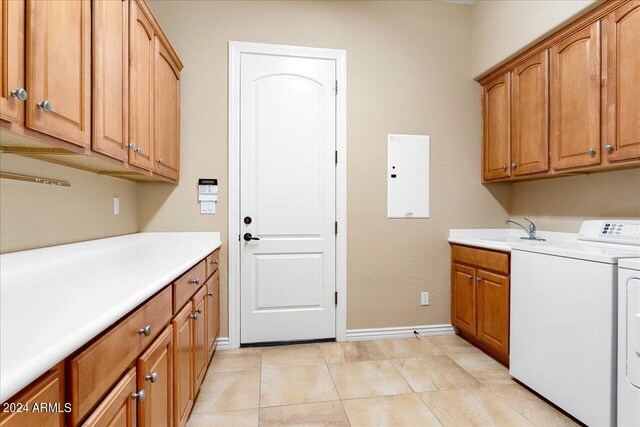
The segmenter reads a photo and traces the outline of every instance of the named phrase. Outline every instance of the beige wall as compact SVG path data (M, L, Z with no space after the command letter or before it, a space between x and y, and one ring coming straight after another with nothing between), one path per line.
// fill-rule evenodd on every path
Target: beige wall
M601 0L550 0L546 1L534 0L478 0L473 3L472 10L472 76L477 77L505 60L514 56L564 24L587 9L595 6Z
M9 154L0 154L0 170L19 174L66 180L71 183L71 187L58 187L4 179L0 180L0 253L22 250L137 232L137 187L135 183L119 179L112 178ZM113 196L120 196L120 215L113 215Z
M315 2L297 1L271 2L223 2L185 1L178 3L154 1L150 5L184 63L181 85L182 183L176 188L145 185L140 186L140 227L145 230L221 230L223 235L222 284L226 283L227 177L227 106L228 40L346 49L348 76L348 329L449 323L449 250L446 238L450 227L498 227L507 216L508 187L486 188L480 184L480 88L471 78L471 7L437 2ZM431 220L390 220L386 218L386 135L390 133L430 134L432 138ZM215 216L199 216L196 200L196 180L199 176L220 178L221 201ZM419 292L431 291L431 306L419 306ZM223 310L222 336L227 334L226 310ZM222 300L226 307L226 288Z

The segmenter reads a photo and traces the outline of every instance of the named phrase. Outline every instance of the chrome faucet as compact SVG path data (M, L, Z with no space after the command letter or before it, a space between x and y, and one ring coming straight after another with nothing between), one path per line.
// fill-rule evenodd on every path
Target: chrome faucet
M511 220L506 220L506 224L510 223L515 225L523 229L527 233L528 237L521 237L521 239L533 240L540 241L545 241L545 239L537 237L537 229L535 225L532 221L527 218L524 218L529 224L528 228L519 223Z

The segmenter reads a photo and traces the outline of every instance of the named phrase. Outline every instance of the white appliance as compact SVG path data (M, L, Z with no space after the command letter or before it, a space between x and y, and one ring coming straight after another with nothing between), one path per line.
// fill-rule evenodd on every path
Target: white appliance
M584 221L576 241L565 243L544 242L534 245L514 245L512 249L510 359L510 374L584 423L591 426L614 426L616 421L617 275L618 259L640 257L640 221Z
M640 258L620 260L618 274L618 366L618 375L617 379L618 387L618 426L623 427L635 427L640 426Z

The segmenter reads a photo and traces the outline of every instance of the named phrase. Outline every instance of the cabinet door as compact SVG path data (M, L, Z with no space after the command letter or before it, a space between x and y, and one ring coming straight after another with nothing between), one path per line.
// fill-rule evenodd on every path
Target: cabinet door
M179 71L167 50L160 40L156 37L155 88L155 137L154 141L155 159L154 169L156 173L174 179L178 179L179 175L180 100L179 81Z
M99 152L120 160L127 160L126 146L128 137L128 100L129 94L128 81L129 68L128 57L129 7L128 0L93 0L93 100L93 123L92 150Z
M27 96L24 86L24 45L25 5L24 1L1 0L0 11L1 34L0 47L0 119L12 122L18 122L23 118L24 102L18 96L22 97ZM24 91L19 93L20 88Z
M590 26L572 35L551 47L550 143L551 147L551 167L555 170L567 169L600 164L601 159L600 146L600 22L595 22Z
M452 285L451 304L452 324L462 330L470 334L475 336L476 332L476 287L475 268L453 263L452 266L452 275L451 279Z
M91 134L91 7L89 0L67 1L49 1L27 0L27 67L26 76L28 96L26 107L27 127L82 146L89 146Z
M486 84L483 88L483 180L492 180L511 177L510 160L511 133L510 118L510 72Z
M484 271L479 269L477 272L477 279L478 287L477 296L478 300L477 305L478 314L477 319L477 333L476 335L479 340L506 355L509 353L509 279L508 277Z
M130 68L129 141L131 145L131 151L129 157L129 163L138 167L152 171L154 130L153 108L154 104L154 72L155 34L149 18L136 0L132 0L130 8L130 48L129 52L130 58Z
M516 68L512 73L513 85L512 110L512 145L511 160L512 174L516 176L548 171L549 152L548 135L548 52L545 50Z
M44 412L5 412L0 409L0 427L61 427L65 426L64 408L64 401L65 395L63 366L61 364L31 384L17 395L8 401L9 405L13 403L27 405L30 410L33 410L33 405L59 405L60 412L42 411Z
M144 389L146 394L144 401L138 401L138 421L141 426L173 426L173 365L174 350L173 329L170 324L164 331L145 352L138 361L138 389Z
M186 425L187 419L193 405L194 395L194 371L193 367L194 359L193 354L194 348L192 326L193 303L190 300L174 318L172 323L173 327L174 341L174 426L182 426Z
M604 87L603 94L603 154L605 163L640 159L640 0L634 0L611 13L602 21L603 29L603 62L602 66Z
M206 327L207 327L205 310L206 298L206 286L202 286L193 298L194 313L193 315L194 353L194 389L193 393L195 395L205 375L208 358L207 335Z
M106 426L114 426L133 427L137 425L136 414L136 398L133 396L137 393L136 386L136 369L132 368L126 374L115 386L99 405L96 409L83 425L95 427Z
M220 314L219 303L220 299L219 294L219 273L216 272L207 282L207 304L206 309L207 337L208 359L211 358L215 350L217 338L219 336L220 322Z

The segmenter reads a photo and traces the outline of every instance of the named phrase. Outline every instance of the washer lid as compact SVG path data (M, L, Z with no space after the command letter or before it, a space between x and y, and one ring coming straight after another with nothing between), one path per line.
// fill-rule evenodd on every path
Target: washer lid
M618 264L620 268L624 268L629 269L636 270L640 271L640 258L632 258L630 259L621 259Z
M615 245L609 244L585 243L550 243L535 245L521 245L515 244L511 247L513 251L523 251L585 260L611 264L617 264L619 259L624 258L636 258L640 257L640 247Z

